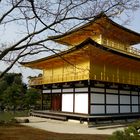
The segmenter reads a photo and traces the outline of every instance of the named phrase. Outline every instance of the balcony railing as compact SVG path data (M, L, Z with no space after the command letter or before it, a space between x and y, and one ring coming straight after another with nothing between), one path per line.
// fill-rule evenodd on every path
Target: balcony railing
M42 77L38 77L30 79L29 83L31 86L36 85L40 85L52 83L63 82L74 81L81 80L85 80L89 79L94 80L105 81L117 83L131 84L134 85L140 85L140 77L136 76L131 77L125 76L122 74L117 75L113 74L101 73L97 73L99 74L94 74L90 76L90 79L88 74L87 74L71 76L67 75L63 76L58 75L53 77L52 76L44 78Z
M42 85L43 83L43 77L33 77L35 78L31 78L29 81L29 85L33 86L34 85Z
M132 54L140 56L140 49L134 48L135 47L131 47L127 49L128 52Z
M131 55L135 56L140 57L140 49L135 48L132 46L130 46L126 44L115 41L114 41L107 39L103 38L101 42L101 44L109 48L110 48L123 52L128 54Z
M108 48L111 48L126 54L131 55L136 57L140 57L140 49L135 48L130 46L131 47L127 47L113 46L108 46L104 45Z
M106 73L102 74L104 73L99 73L97 74L93 74L90 79L95 80L111 82L116 83L128 84L135 85L140 85L140 77L136 76L131 77L127 76L125 76L122 74L117 75L113 74L108 74Z
M129 46L131 47L125 48L118 47L120 48L116 47L113 47L113 48L125 53L136 57L140 57L140 50L136 48Z
M67 75L61 76L63 75L57 75L51 76L44 78L46 77L39 77L31 78L29 81L29 85L33 86L34 85L40 85L52 83L62 82L75 81L80 80L84 80L89 79L89 74L84 74L80 75Z

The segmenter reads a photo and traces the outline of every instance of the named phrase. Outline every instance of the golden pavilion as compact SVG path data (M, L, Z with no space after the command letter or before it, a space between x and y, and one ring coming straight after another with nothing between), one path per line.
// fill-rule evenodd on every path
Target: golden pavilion
M60 53L49 56L42 59L37 60L30 62L22 62L21 64L27 67L35 69L39 69L43 71L43 75L40 77L30 79L29 83L32 87L41 89L42 93L42 109L48 109L52 112L63 114L67 114L67 119L73 117L77 117L85 119L85 116L88 116L87 119L99 118L99 116L119 118L117 117L133 117L140 116L140 50L133 47L135 45L140 43L140 34L135 32L120 25L116 23L109 18L105 15L99 15L93 20L80 27L62 35L53 36L49 37L52 41L68 46L69 49Z

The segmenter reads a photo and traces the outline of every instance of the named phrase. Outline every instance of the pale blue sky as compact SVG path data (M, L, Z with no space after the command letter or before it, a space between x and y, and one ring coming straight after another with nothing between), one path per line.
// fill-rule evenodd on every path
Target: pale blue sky
M137 11L136 11L133 13L131 18L129 19L131 19L128 25L125 25L126 27L139 33L140 33L140 9ZM137 47L138 48L140 49L140 44L138 44Z
M127 27L129 27L133 30L135 30L135 31L140 33L140 9L134 13L134 18L133 16L131 23L129 24L131 25Z

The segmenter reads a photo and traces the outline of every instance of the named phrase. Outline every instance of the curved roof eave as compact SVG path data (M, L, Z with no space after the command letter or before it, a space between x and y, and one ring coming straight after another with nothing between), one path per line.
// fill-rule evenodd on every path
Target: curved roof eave
M123 30L136 36L140 37L140 33L134 31L123 26L122 26L119 24L110 19L107 15L103 14L98 14L100 15L97 15L94 19L87 23L79 27L72 30L61 35L51 36L47 37L50 39L54 41L55 41L67 36L68 35L69 35L77 31L79 31L79 30L89 26L91 24L95 22L99 19L104 18L108 20L108 22L117 27Z

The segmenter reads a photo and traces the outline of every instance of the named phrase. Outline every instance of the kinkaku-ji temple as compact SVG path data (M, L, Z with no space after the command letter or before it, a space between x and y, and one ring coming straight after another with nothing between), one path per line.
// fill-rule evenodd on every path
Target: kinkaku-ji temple
M140 117L140 50L133 47L135 45L140 43L140 34L135 32L120 25L116 23L109 18L105 15L99 15L93 20L89 22L82 26L62 35L53 36L49 37L52 41L68 46L69 49L60 53L56 54L40 59L30 62L22 62L21 64L27 67L35 69L39 69L43 71L43 75L42 76L30 79L29 85L32 87L41 89L42 93L42 110L33 110L34 115L42 116L59 119L76 119L90 121L88 120L105 119L120 119L133 118ZM47 109L44 107L46 102Z

